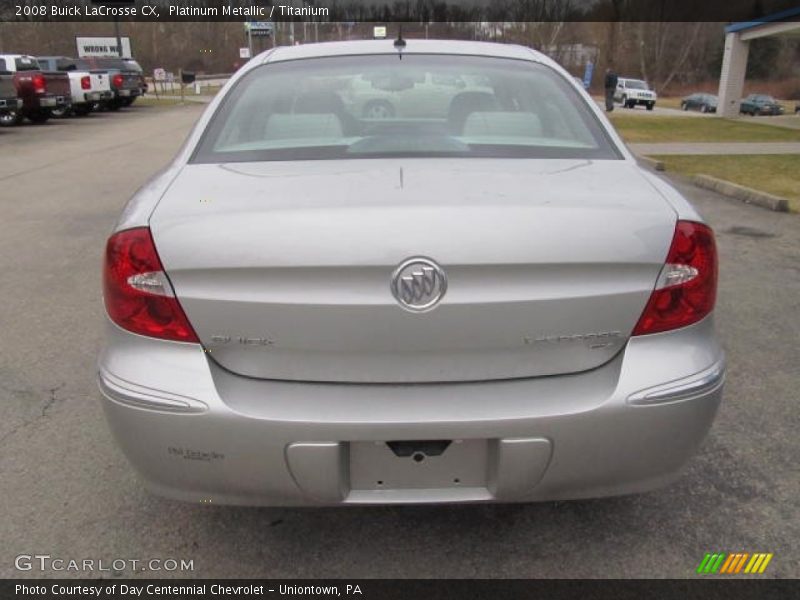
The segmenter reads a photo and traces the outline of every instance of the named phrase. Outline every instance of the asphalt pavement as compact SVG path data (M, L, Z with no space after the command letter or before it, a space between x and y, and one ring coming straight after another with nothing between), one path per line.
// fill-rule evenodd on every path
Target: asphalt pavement
M181 504L147 494L111 438L99 404L94 368L103 322L99 272L104 242L127 197L174 154L203 107L134 107L115 113L0 131L0 299L0 577L36 576L361 577L691 577L706 552L774 552L765 577L800 577L800 435L800 318L800 218L729 201L713 193L676 182L716 229L722 263L716 323L728 354L729 370L724 401L711 433L678 482L665 489L646 494L600 500L497 506L356 507L336 509L237 508ZM142 572L130 567L103 572L15 570L16 556L36 554L67 560L164 559L193 560L193 572Z

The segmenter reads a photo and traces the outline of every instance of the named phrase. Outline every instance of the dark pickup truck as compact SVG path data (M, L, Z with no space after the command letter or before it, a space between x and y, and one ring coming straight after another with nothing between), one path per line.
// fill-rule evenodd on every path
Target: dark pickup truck
M5 115L14 113L22 107L22 100L17 95L13 79L13 73L6 71L0 71L0 115Z
M105 103L107 109L116 110L122 107L131 105L137 98L145 93L147 88L144 78L143 70L135 60L128 58L100 57L85 57L81 59L93 69L101 69L107 71L111 82L111 89L114 94L113 98Z
M0 56L0 70L11 72L16 90L16 94L23 102L20 108L0 114L0 124L5 126L17 124L27 117L32 123L45 123L51 116L53 108L69 107L70 101L70 83L67 74L62 72L43 72L36 58L24 55L5 54Z

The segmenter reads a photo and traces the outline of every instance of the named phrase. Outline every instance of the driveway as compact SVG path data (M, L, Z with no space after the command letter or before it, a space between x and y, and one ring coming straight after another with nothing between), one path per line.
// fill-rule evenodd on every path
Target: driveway
M332 509L255 509L179 504L146 494L110 436L98 400L93 370L105 315L100 296L101 256L105 240L126 199L174 154L203 107L194 104L184 107L134 107L110 114L0 131L0 223L0 279L2 351L0 355L0 577L42 576L38 571L16 572L13 561L18 554L48 554L54 557L97 560L167 558L193 560L192 577L691 577L706 552L774 552L766 577L800 577L800 478L796 477L800 453L800 376L797 341L800 337L800 221L797 216L772 213L678 183L716 229L722 259L717 321L730 360L725 398L712 432L680 480L666 489L647 494L601 500L498 506L391 507ZM175 576L181 572L142 573L127 567L117 572L82 575ZM45 572L46 576L80 576L80 572Z

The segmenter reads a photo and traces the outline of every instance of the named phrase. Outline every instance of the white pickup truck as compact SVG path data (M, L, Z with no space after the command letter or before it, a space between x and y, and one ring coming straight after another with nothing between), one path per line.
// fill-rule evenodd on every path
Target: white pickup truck
M36 57L42 68L51 71L57 71L66 72L69 78L71 95L71 107L53 110L53 117L65 117L71 113L80 116L86 116L97 104L107 102L113 98L109 74L104 70L92 69L90 65L81 59L57 56Z

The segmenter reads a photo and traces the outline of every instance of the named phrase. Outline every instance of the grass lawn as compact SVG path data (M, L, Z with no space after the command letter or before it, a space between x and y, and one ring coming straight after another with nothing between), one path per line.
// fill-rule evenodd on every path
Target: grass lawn
M627 143L691 142L773 142L800 141L800 130L794 130L773 126L712 117L704 118L693 118L665 116L633 116L615 113L609 115L612 122Z
M134 108L137 106L181 106L181 101L180 97L164 97L156 98L154 95L148 94L143 97L139 97L132 106Z
M158 93L159 97L180 97L181 94L179 86L176 86L174 90L167 87L163 92L159 84ZM216 95L223 86L218 85L212 85L208 86L200 86L201 95L206 95L211 96ZM196 96L194 85L187 85L184 91L185 96ZM155 96L155 92L152 85L147 95Z
M659 97L655 105L666 108L680 109L680 104L682 100L682 97Z
M710 156L686 155L661 155L652 157L663 162L667 171L685 175L704 174L786 198L790 201L790 209L794 212L800 211L800 155L714 155Z

